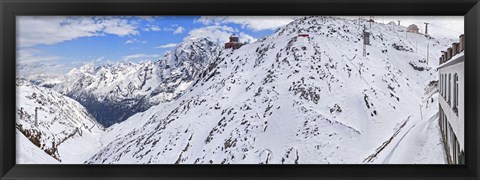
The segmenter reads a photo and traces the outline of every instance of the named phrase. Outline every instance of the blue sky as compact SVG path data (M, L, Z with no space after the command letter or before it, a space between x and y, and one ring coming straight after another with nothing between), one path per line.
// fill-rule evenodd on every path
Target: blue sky
M226 42L231 33L239 35L241 41L252 42L266 35L273 33L276 29L289 23L298 17L242 17L238 16L220 17L207 16L203 17L198 16L126 17L105 17L43 16L39 17L27 16L17 16L17 71L20 76L33 73L64 73L73 68L92 63L96 65L121 61L131 61L136 62L148 60L158 60L165 52L174 48L176 44L180 43L185 39L195 37L208 37L220 43ZM438 18L434 17L421 18L417 17L381 17L382 22L392 19L403 19L402 23L419 23L426 20L447 30L443 34L454 34L458 36L455 31L463 31L463 17ZM457 26L461 21L461 27Z

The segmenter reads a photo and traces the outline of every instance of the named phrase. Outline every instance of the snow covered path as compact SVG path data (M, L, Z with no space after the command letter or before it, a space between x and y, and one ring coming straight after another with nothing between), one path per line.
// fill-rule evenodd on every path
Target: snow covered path
M410 122L405 124L398 134L396 133L397 136L392 138L386 146L379 152L377 152L378 157L365 162L371 162L375 164L446 164L447 162L441 138L440 130L438 122L438 103L436 102L438 93L434 93L422 107L424 118L420 117L420 112L412 117ZM434 101L431 101L432 97Z
M402 130L405 126L409 120L410 119L410 115L406 120L404 120L402 124L400 126L395 132L388 140L383 143L382 144L381 146L376 149L375 153L367 157L363 162L373 162L377 158L378 154L382 152L383 151L385 147L387 147Z

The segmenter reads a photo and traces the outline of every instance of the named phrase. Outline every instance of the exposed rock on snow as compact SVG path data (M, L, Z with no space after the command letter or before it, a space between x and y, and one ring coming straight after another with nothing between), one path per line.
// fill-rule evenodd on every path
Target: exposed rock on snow
M17 92L16 121L17 137L22 136L30 141L20 140L19 148L24 147L29 150L32 144L41 150L34 153L37 154L42 151L46 155L50 156L58 161L65 163L82 163L71 158L77 158L71 151L62 151L64 147L67 148L70 141L77 142L74 147L92 150L98 147L100 143L92 137L99 136L103 131L103 127L88 113L86 109L77 102L50 89L37 86L23 79L17 79ZM24 155L30 155L27 153L19 153L17 157L17 163L28 163L33 158L21 157ZM75 139L84 139L85 143L79 143ZM76 154L88 156L91 154ZM48 159L46 163L51 163ZM87 157L79 157L81 159Z
M173 50L155 62L133 63L129 62L125 62L100 66L86 65L80 68L73 69L64 76L62 81L54 85L53 89L76 100L86 107L89 111L100 123L106 127L124 120L136 113L145 111L152 106L163 102L167 102L176 98L191 85L194 79L196 79L219 54L221 49L219 45L205 38L199 38L197 39L190 39L180 44Z
M413 43L423 48L430 42L430 52L438 56L441 49L447 48L451 41L439 40L411 32L405 40L404 28L376 23L372 24L370 44L367 48L368 56L362 57L362 34L364 21L350 20L332 17L307 17L295 20L268 37L234 51L225 51L212 59L210 64L183 94L174 101L159 104L142 113L135 114L122 123L111 126L104 140L109 143L85 163L129 163L202 164L259 163L269 164L292 163L306 164L315 163L361 163L399 129L399 125L410 116L418 116L418 107L424 94L424 87L431 81L437 79L437 74L423 61L414 62L416 67L425 67L422 72L412 68L411 61L424 58L427 49L413 50ZM310 37L298 37L298 33L307 33ZM166 61L173 66L174 62Z

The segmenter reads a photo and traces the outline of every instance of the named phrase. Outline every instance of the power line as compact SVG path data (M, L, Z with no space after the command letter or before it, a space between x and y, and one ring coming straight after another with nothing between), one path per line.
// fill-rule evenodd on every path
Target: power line
M451 31L451 33L455 32L456 33L463 34L463 32L461 32L445 27L439 25L433 24L430 22L429 25L435 26L441 28ZM411 23L416 24L421 24L425 22L420 21L408 21Z
M458 34L463 34L463 32L458 32L460 31L453 30L449 28L444 27L433 24L429 24L433 26L434 26L448 30L452 31L453 32L460 33Z

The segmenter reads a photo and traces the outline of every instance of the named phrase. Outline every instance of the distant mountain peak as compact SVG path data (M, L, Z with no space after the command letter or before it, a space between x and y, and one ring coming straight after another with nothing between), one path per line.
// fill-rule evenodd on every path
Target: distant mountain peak
M167 102L176 98L184 92L196 77L219 55L221 48L219 45L205 38L199 38L183 42L167 53L161 58L155 62L149 61L137 63L126 61L97 66L91 64L87 64L81 67L73 69L63 77L63 82L54 85L53 89L77 100L83 105L96 117L99 122L108 127L113 124L124 120L133 114L144 111L153 105L163 102Z

